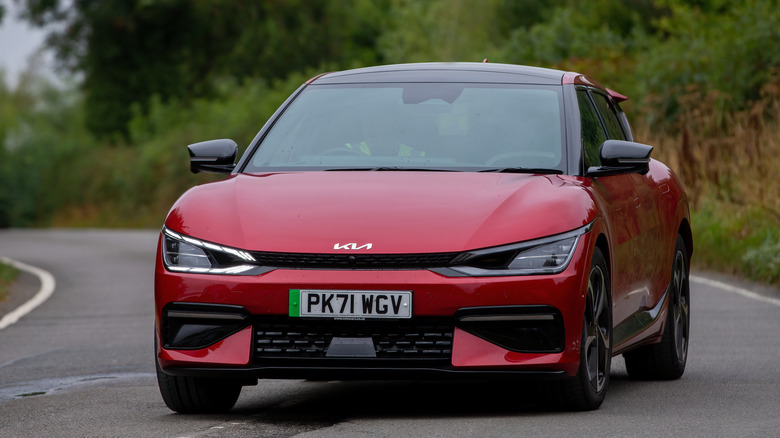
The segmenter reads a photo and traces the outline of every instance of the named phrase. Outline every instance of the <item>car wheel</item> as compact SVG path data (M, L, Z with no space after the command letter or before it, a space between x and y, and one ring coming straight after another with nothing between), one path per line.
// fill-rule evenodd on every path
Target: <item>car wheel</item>
M637 349L623 354L629 376L634 379L651 380L671 380L680 378L683 374L686 366L689 341L690 315L690 295L687 254L683 238L678 235L676 243L671 283L669 292L666 324L660 343L641 347Z
M157 380L163 400L170 409L176 412L185 414L194 413L221 413L229 411L235 404L242 388L241 384L225 379L214 379L195 377L174 376L164 373L156 363Z
M600 249L596 248L593 255L593 259L589 275L585 305L585 310L580 348L580 362L577 375L560 383L557 397L562 405L568 409L581 411L597 409L602 403L608 388L611 365L612 339L611 294L609 275L606 261Z

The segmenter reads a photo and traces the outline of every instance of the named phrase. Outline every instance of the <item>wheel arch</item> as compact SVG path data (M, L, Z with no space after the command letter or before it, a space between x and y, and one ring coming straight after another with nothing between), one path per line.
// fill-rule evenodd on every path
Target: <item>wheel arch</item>
M595 247L600 249L606 260L607 265L610 269L610 279L611 277L611 254L610 254L608 241L606 236L603 232L599 234L596 240Z
M678 234L682 237L685 244L686 252L688 263L690 266L690 262L693 252L693 239L692 230L689 222L687 218L683 218L678 229Z

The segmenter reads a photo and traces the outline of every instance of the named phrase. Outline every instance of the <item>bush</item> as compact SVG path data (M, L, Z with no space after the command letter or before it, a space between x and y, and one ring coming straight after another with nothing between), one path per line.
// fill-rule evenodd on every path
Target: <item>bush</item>
M758 247L748 248L742 258L742 265L743 271L750 277L757 280L775 284L780 283L780 232L776 229L768 230L764 240Z

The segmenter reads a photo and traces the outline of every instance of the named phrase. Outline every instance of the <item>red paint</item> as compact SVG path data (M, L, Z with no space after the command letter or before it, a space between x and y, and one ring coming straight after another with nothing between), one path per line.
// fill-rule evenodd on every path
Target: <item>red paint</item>
M617 92L613 90L607 88L606 90L611 97L617 102L619 103L628 100L628 97Z
M158 358L163 368L182 364L191 365L232 365L239 366L248 364L250 357L252 334L252 327L247 327L239 332L206 348L198 350L168 350L158 346Z
M334 244L352 242L362 245L371 242L373 253L404 253L461 251L533 239L572 230L593 221L595 213L589 193L559 176L460 172L299 172L255 175L240 174L223 181L199 186L186 193L174 206L165 226L194 237L244 249L286 252L335 253Z
M487 368L506 370L562 370L572 376L576 374L579 363L579 349L566 350L565 352L549 354L550 353L538 354L512 352L482 339L456 327L454 334L452 365L456 368L470 369L477 368Z

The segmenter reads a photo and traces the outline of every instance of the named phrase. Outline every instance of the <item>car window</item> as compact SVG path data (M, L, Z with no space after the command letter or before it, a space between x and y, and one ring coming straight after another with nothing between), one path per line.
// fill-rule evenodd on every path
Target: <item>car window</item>
M586 90L582 89L577 92L581 120L582 142L584 162L586 168L600 166L599 149L601 144L606 140L606 136L594 107L593 106Z
M600 93L592 93L593 100L603 120L610 139L621 140L626 140L625 134L624 134L617 114L614 108L610 104L606 96Z
M312 85L306 88L275 122L244 170L250 172L285 168L302 169L383 167L448 168L460 170L477 170L493 167L516 167L564 170L562 97L561 86L526 86L507 84L397 83L390 84Z

